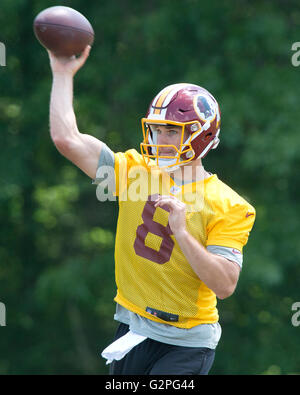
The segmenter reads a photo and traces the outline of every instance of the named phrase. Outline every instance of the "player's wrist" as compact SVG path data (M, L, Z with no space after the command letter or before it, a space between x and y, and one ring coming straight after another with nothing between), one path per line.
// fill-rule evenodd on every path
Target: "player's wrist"
M75 73L74 74L73 70L58 70L52 69L52 71L53 79L58 80L67 80L71 79L72 80Z
M186 228L180 228L178 229L174 232L173 233L174 236L178 242L180 241L184 241L189 235L188 230L187 232Z

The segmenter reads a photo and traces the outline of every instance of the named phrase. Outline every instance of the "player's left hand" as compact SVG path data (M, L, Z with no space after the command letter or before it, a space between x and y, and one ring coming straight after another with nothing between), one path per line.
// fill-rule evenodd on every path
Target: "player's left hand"
M169 220L169 224L173 234L176 238L176 234L177 234L186 230L186 208L185 204L172 195L168 196L164 195L159 195L154 205L156 207L161 207L166 206L170 209Z

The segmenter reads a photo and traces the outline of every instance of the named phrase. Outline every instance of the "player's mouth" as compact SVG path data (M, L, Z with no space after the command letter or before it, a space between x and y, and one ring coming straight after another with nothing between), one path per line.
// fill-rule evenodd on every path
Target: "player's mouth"
M160 149L159 151L159 155L162 156L174 156L176 155L175 150L171 149L173 150L166 150Z

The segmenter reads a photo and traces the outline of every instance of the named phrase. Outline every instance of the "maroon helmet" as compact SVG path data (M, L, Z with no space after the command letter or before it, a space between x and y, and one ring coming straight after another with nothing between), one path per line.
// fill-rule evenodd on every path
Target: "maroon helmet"
M150 105L146 117L142 119L142 123L144 140L141 144L141 152L146 163L149 164L150 159L154 159L159 167L163 168L168 171L173 170L177 167L198 158L202 158L212 149L216 148L219 142L220 122L220 111L218 103L212 95L205 89L199 86L187 83L181 83L168 86L158 93ZM174 156L165 156L159 155L159 147L155 130L156 125L170 125L181 126L182 131L180 147L170 146L177 151Z

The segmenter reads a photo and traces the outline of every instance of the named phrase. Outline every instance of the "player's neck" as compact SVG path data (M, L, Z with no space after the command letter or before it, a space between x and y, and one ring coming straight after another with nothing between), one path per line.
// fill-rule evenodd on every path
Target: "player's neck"
M211 174L204 169L201 159L200 158L198 159L190 162L183 166L182 166L173 172L170 173L170 175L174 180L178 180L183 182L184 183L199 181L203 180L211 176Z

